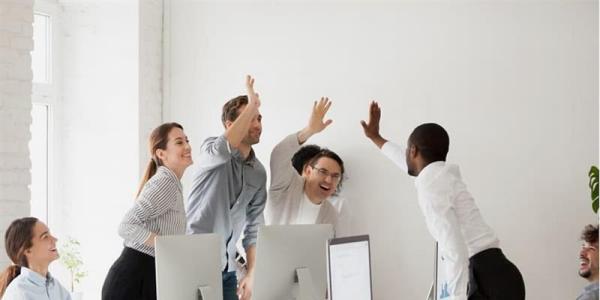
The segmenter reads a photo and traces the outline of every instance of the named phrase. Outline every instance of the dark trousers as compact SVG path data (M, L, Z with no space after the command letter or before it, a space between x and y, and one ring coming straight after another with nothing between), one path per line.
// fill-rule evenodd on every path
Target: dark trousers
M223 293L223 300L238 300L237 291L237 281L236 272L232 271L234 272L224 272L222 273L222 277L223 283L222 281Z
M468 300L525 300L525 288L523 279L521 274L517 267L505 257L501 250L497 248L488 249L476 254L469 259L469 277Z
M151 256L130 248L125 247L120 256L111 267L107 275L102 288L102 300L131 300L135 299L144 300L156 300L156 286L155 259Z

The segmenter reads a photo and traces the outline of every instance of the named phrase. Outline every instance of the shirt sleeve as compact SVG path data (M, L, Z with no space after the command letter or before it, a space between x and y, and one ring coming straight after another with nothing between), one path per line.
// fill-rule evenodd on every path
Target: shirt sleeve
M443 258L441 271L445 278L448 285L448 292L450 296L448 299L453 300L458 299L463 300L467 300L467 287L469 278L468 265L468 251L465 240L464 240L455 210L450 199L453 193L445 188L441 189L437 189L425 194L424 204L426 207L424 211L429 229L434 237L438 242Z
M176 196L179 191L175 182L169 178L161 178L160 180L148 181L142 190L134 205L126 214L119 227L119 235L124 239L133 243L142 244L149 238L151 234L146 225L147 221L155 218L165 213L174 206L177 200Z
M291 160L293 155L300 147L297 138L297 133L289 135L278 144L274 148L271 154L270 162L271 178L269 192L281 192L287 190L291 184L294 178L299 176L297 172L292 165ZM276 199L276 197L271 199Z
M267 195L266 191L266 187L264 185L259 188L257 192L249 203L246 212L246 224L244 232L244 237L242 242L244 249L248 249L251 246L255 245L257 240L257 235L259 226L264 223L264 217L263 213L266 203Z
M398 166L402 171L407 172L406 157L406 148L398 145L390 141L388 141L382 146L381 150L384 155Z
M220 136L208 138L203 143L200 149L201 153L199 157L199 162L198 162L202 169L212 169L224 164L231 159L232 150L227 139L224 134Z

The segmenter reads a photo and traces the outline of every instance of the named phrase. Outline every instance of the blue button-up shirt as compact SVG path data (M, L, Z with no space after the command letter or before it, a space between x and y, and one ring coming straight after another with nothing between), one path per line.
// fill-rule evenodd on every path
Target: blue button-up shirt
M242 242L245 249L255 244L259 225L264 223L263 211L266 204L266 171L252 150L247 158L243 159L241 153L235 149L231 149L225 135L209 138L201 145L201 151L186 209L187 219L187 232L192 234L205 233L216 233L221 235L223 239L222 256L222 269L228 271L235 271L235 262L236 244L243 231L244 237Z
M68 291L55 279L48 273L46 277L43 276L25 267L21 267L20 275L14 278L8 286L2 299L5 300L39 300L43 299L56 300L71 300L71 297Z

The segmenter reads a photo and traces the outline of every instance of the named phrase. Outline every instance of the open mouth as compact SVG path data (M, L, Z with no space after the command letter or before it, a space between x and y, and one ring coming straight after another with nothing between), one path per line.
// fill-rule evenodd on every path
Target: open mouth
M582 269L587 268L589 264L589 260L585 259L580 259L580 269Z
M328 186L323 184L320 184L319 186L321 190L328 192L331 190L331 187Z

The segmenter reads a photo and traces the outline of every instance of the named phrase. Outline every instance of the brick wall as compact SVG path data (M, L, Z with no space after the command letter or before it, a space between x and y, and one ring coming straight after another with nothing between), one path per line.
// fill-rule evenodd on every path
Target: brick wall
M2 0L0 4L0 232L2 236L10 222L16 218L29 215L30 211L30 195L29 186L31 181L28 143L30 139L31 109L31 103L32 77L30 52L33 48L33 26L33 0ZM0 268L4 268L9 262L4 250L3 237L0 241Z

